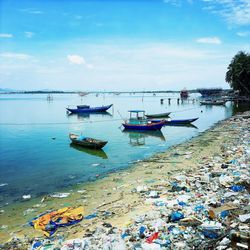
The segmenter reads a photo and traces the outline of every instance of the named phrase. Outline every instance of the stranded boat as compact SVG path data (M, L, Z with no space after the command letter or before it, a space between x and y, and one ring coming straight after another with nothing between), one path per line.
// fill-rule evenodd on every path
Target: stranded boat
M79 135L81 136L71 133L70 132L69 137L73 144L88 148L96 149L100 149L104 147L107 143L107 141L104 141L92 138L86 137Z
M108 110L113 104L110 104L110 105L98 107L91 107L87 105L78 105L77 108L73 109L71 108L67 108L68 111L72 113L91 113L104 112Z
M160 130L163 126L165 122L166 121L162 120L158 122L153 123L145 117L145 111L143 110L130 110L130 116L129 120L124 122L122 125L123 125L125 129L134 130L145 131L156 130ZM133 114L135 114L134 118L133 115Z

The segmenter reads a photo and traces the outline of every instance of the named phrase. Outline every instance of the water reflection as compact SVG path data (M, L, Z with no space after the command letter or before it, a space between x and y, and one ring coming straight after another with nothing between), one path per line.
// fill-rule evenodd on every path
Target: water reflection
M83 113L68 113L67 116L70 117L77 117L77 119L81 120L86 119L90 119L92 117L110 117L114 116L110 113L106 111L104 112L99 112Z
M159 138L160 140L164 141L166 140L162 132L160 131L148 131L142 132L127 130L123 130L123 134L124 133L128 134L129 138L129 143L133 146L141 146L146 144L146 138L149 137Z
M86 148L76 145L75 145L71 143L70 146L71 147L77 150L91 155L105 159L108 159L108 157L106 153L101 149L94 149Z
M175 124L167 123L163 125L166 126L173 126L182 127L186 127L198 129L199 128L191 123L187 124L177 124L179 123Z

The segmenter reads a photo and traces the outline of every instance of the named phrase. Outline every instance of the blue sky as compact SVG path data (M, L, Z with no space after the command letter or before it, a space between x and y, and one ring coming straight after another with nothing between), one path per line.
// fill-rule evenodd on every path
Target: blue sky
M231 59L240 50L250 52L250 0L98 0L25 0L0 0L0 88L27 89L94 90L158 90L206 87L228 87L224 80L227 67Z

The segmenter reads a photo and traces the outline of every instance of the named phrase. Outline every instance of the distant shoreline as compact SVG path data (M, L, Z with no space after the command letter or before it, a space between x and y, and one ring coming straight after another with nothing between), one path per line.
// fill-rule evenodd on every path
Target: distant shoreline
M139 91L61 91L57 90L53 91L45 91L41 90L31 91L24 90L26 91L0 91L0 94L81 94L85 95L90 94L136 94L140 93L147 94L168 93L180 93L181 91L182 90L176 91L178 90L165 90ZM197 89L192 89L190 90L186 90L190 93L199 93ZM232 91L229 89L223 89L223 91Z

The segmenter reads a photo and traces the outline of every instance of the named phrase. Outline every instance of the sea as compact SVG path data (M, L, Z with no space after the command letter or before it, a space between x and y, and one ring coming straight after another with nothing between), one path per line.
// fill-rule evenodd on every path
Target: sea
M133 166L135 162L148 158L156 153L166 151L169 147L184 142L208 129L219 121L230 117L235 113L245 108L228 101L225 106L200 106L200 94L193 94L186 100L178 102L179 94L144 94L136 93L118 94L96 93L83 96L76 94L54 94L48 99L46 94L0 94L0 207L23 201L23 196L35 198L61 191L79 183L92 182L107 175ZM124 131L122 124L129 116L128 110L144 110L148 114L171 112L170 119L200 118L190 126L166 126L157 132L146 132ZM69 139L69 132L108 141L107 145L101 150L92 150L74 146ZM105 114L68 114L65 108L74 106L84 104L92 106L113 105Z

